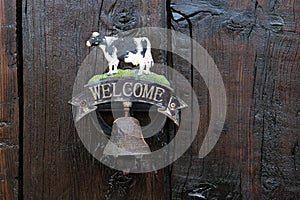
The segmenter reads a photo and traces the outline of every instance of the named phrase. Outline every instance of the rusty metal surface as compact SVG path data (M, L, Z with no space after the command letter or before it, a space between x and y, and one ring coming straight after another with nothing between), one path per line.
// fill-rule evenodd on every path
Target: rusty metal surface
M106 146L103 153L105 155L111 155L116 157L120 156L129 155L139 155L148 154L152 153L149 147L145 141L143 137L142 130L138 120L132 117L122 117L115 120L115 121L113 125L110 140Z

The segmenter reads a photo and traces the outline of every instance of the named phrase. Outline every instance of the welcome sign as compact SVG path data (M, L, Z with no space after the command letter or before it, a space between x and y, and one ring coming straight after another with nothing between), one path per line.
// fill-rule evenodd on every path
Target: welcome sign
M78 111L77 110L76 121L78 121L91 112L97 109L97 105L112 102L138 102L151 104L157 106L159 112L165 115L175 122L179 126L179 110L188 106L179 98L175 95L173 89L165 85L153 82L146 81L132 78L128 78L116 79L112 78L107 80L101 80L95 83L90 83L86 85L83 92L73 98L70 102L73 105L77 107Z

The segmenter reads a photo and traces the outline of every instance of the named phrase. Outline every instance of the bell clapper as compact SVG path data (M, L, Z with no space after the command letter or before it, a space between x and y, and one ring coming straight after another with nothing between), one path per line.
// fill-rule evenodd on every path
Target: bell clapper
M130 109L132 106L132 102L123 102L124 111L125 113L125 117L130 117L129 111L130 113Z

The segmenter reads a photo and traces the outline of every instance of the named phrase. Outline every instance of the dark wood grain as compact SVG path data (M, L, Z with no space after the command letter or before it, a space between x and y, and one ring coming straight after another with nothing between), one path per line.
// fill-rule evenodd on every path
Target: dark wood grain
M299 54L299 39L300 29L297 23L300 18L300 4L296 1L290 1L285 4L275 1L263 1L259 3L260 8L258 14L266 31L264 34L265 39L263 48L257 50L255 81L254 93L255 99L255 112L254 119L255 133L261 137L260 149L261 151L261 177L262 197L265 199L298 199L300 196L299 185L300 178L299 167L299 152L298 143L300 138L299 125L299 63L300 59ZM283 24L280 30L274 24Z
M19 115L18 92L17 63L17 42L16 31L17 27L16 16L16 1L0 1L0 79L0 199L17 199L18 195L18 170L19 162L18 164L19 140Z
M89 49L85 46L85 42L93 31L101 30L107 35L114 35L122 31L140 27L153 25L160 26L162 18L163 8L161 1L97 1L33 1L23 1L23 30L24 52L24 177L24 199L155 199L164 199L164 172L136 175L128 175L128 182L124 183L112 178L117 172L101 164L98 160L94 159L84 147L75 130L71 106L67 103L72 97L73 86L78 69L89 53ZM93 69L86 72L87 80L93 75L99 72L101 66L95 65ZM98 59L104 59L100 51ZM114 187L110 189L110 182L114 182Z
M188 152L174 164L172 180L173 199L193 199L192 195L202 195L207 198L230 199L298 199L300 195L299 186L299 91L299 72L298 68L299 64L299 28L296 24L299 19L299 3L295 1L284 2L272 1L174 1L173 11L177 17L173 23L175 29L188 35L192 33L194 39L206 48L215 61L222 75L227 94L228 106L226 121L221 137L214 149L206 158L202 159L196 157L205 136L210 118L210 105L209 94L206 86L199 74L193 74L185 67L189 65L183 60L174 56L174 66L194 83L194 87L197 92L200 105L200 122L198 138ZM181 15L181 19L177 18Z
M102 167L85 149L75 131L71 108L68 102L72 96L72 89L77 70L88 51L85 45L85 41L89 36L93 27L97 27L99 9L102 1L95 1L91 4L81 1L71 1L67 2L57 1L23 1L23 17L24 73L24 193L24 199L103 199L102 184Z
M18 99L16 24L16 8L15 1L1 1L0 42L1 48L0 73L0 158L1 199L15 199L19 190L26 199L183 199L300 199L300 183L299 120L300 116L299 93L299 65L300 5L297 0L282 1L272 0L240 1L226 0L172 0L173 19L166 15L166 2L158 0L150 1L138 0L128 1L120 0L106 1L102 0L90 1L38 1L28 0L22 2L23 48L24 72L24 119L23 148L24 191L18 189L19 108ZM210 95L202 77L183 58L153 50L155 63L168 63L188 79L196 92L199 103L199 112L200 122L197 138L189 150L171 166L154 173L125 175L102 164L89 153L78 136L74 124L71 107L68 103L72 96L72 89L79 67L84 62L92 68L80 68L86 75L86 80L82 80L82 86L93 75L104 69L94 63L105 59L99 51L96 56L84 45L92 31L101 31L108 35L116 35L135 28L150 26L166 27L171 20L174 29L189 35L205 48L214 60L222 76L227 94L227 115L225 125L218 143L209 155L203 159L198 159L198 153L207 131L211 115ZM169 135L161 136L163 140L172 138L177 132L171 124L168 128ZM192 50L188 40L181 50L187 52ZM192 133L189 125L184 128L187 134ZM177 88L185 84L179 80L175 84ZM92 129L93 125L87 122L83 125ZM93 140L89 137L90 145L95 145ZM191 100L193 96L187 96L187 101ZM155 141L150 141L150 145L155 145Z

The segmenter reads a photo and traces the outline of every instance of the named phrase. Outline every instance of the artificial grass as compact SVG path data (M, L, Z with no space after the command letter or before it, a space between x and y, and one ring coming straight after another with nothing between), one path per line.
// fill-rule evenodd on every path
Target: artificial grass
M106 74L96 75L91 78L88 83L88 84L92 84L100 82L104 80L116 79L125 78L133 78L137 80L147 81L149 82L161 84L166 86L170 86L170 84L168 80L162 75L159 75L155 73L148 74L138 75L139 70L138 69L134 70L126 70L118 69L118 73L110 75Z

